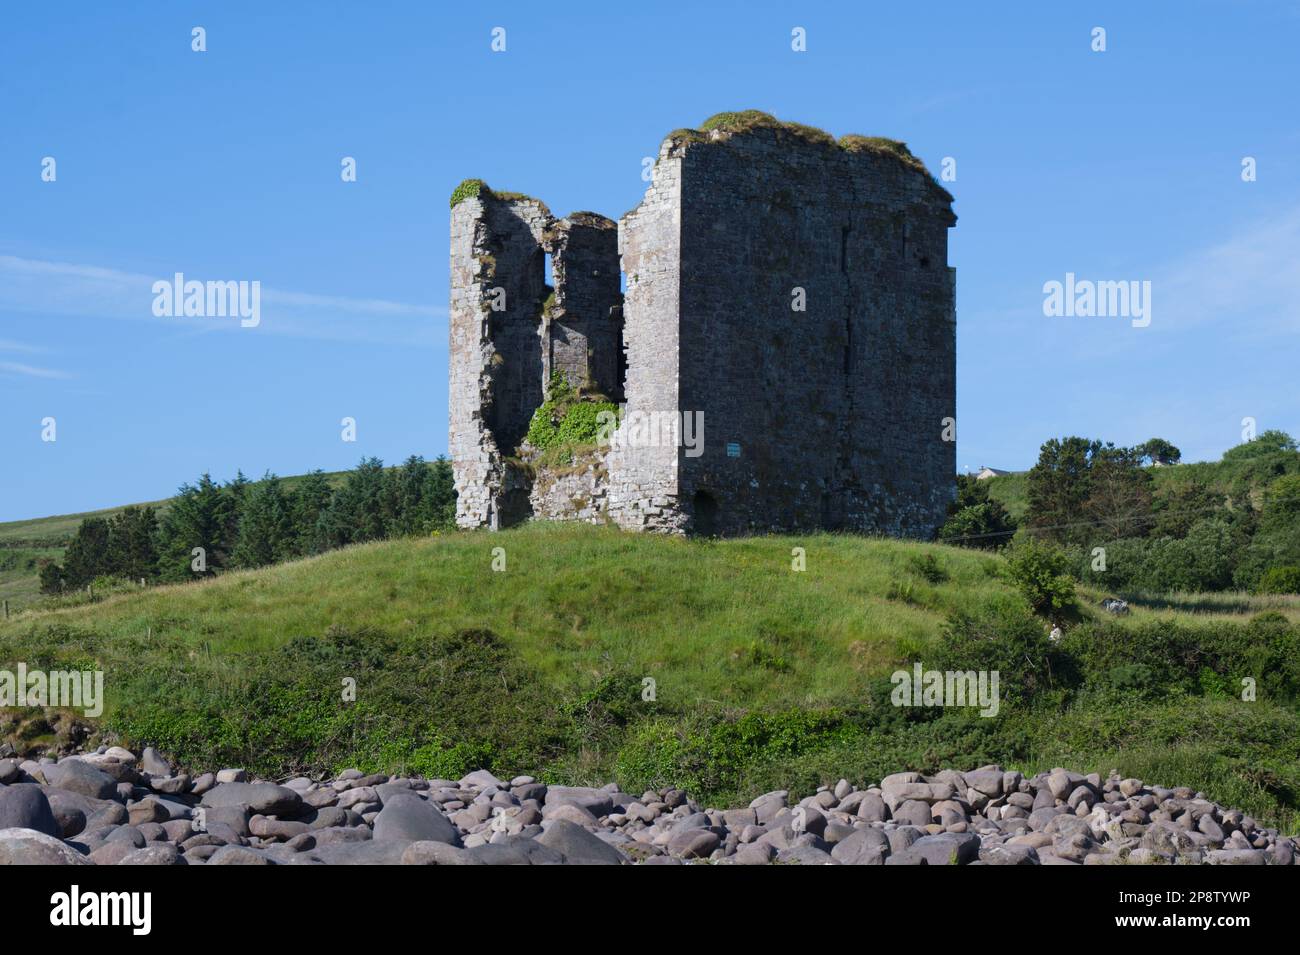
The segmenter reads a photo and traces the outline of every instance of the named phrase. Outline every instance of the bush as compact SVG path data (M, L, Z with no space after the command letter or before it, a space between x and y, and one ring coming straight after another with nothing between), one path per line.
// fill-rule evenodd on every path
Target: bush
M945 623L941 639L926 669L961 671L998 671L1001 698L1008 703L1026 703L1060 685L1064 659L1048 638L1043 626L1018 599L1002 597L972 608L964 608L951 612Z
M54 595L59 593L64 589L65 581L63 571L59 564L52 560L45 559L40 563L39 576L40 593L44 595Z
M1272 567L1264 573L1254 591L1260 594L1300 594L1300 567L1296 566Z
M989 481L982 482L969 475L958 475L956 481L957 494L948 509L948 516L938 535L941 541L956 545L992 549L1002 547L1010 541L1017 526L1000 501L989 498Z
M1069 575L1069 560L1064 550L1031 537L1015 543L1008 553L1007 566L1010 578L1028 602L1033 612L1056 623L1074 615L1077 610L1074 580Z
M1085 693L1118 689L1133 691L1142 697L1161 698L1172 695L1240 694L1243 677L1256 680L1258 697L1285 702L1293 701L1300 692L1300 629L1292 626L1281 614L1258 615L1246 626L1218 621L1196 625L1159 621L1132 624L1109 620L1089 622L1068 632L1057 648L1070 658L1070 685Z
M195 688L195 673L187 666L161 668L146 698L129 700L111 718L114 727L135 743L155 745L193 766L240 765L267 777L351 766L376 771L400 767L427 775L456 776L476 767L511 772L546 765L565 748L571 726L537 678L500 639L486 630L466 630L443 636L398 640L381 633L332 631L320 637L298 638L268 654L248 654L233 661L230 671L239 677L229 685ZM355 679L358 690L354 703L341 699L342 679Z
M554 373L548 387L546 400L535 411L527 432L527 442L538 451L567 451L569 459L577 448L596 444L602 429L600 417L603 413L618 414L618 406L614 403L584 398L575 391L562 373Z

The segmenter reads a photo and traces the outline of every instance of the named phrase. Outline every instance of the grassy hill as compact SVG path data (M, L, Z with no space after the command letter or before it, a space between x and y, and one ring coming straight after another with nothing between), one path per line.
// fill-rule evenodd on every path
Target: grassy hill
M39 560L46 559L61 561L66 547L75 535L82 521L88 518L110 519L125 510L128 504L99 510L0 523L0 600L8 599L13 610L30 605L39 598ZM138 503L137 507L153 507L161 520L172 502L168 499ZM342 484L348 472L326 472L327 478L335 488ZM286 492L291 490L304 476L292 476L280 479Z
M194 765L239 764L272 775L357 766L451 776L484 764L500 772L539 772L552 781L684 785L703 799L736 799L772 788L808 789L843 776L862 782L896 770L975 765L993 760L1030 771L1060 765L1201 787L1213 797L1294 828L1300 789L1300 726L1293 700L1297 629L1282 618L1251 618L1267 605L1297 612L1285 598L1206 606L1146 606L1121 622L1098 620L1094 611L1056 648L1024 610L996 555L935 545L825 534L708 542L626 534L605 528L535 524L499 534L473 532L362 545L256 571L228 573L207 582L119 593L88 603L25 612L0 625L0 666L103 668L108 707L99 724L133 743L154 743ZM998 717L891 707L889 673L913 663L1001 666L1008 703ZM1245 705L1235 696L1237 672L1281 673L1261 683L1261 701ZM58 732L57 725L11 723L0 731L30 739ZM807 570L792 570L792 549L804 548ZM504 550L506 570L491 569L496 547Z

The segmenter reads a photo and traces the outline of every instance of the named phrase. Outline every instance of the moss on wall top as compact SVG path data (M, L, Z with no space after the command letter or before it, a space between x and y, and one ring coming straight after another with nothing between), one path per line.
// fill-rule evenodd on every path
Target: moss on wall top
M490 192L489 188L483 180L475 178L467 178L457 185L450 196L450 207L454 209L457 204L465 199L479 196L482 192Z
M571 224L602 229L618 228L616 222L601 214L585 210L570 213L566 218Z
M897 160L910 168L930 176L929 171L921 160L915 156L904 142L884 137L848 134L837 140L829 133L819 128L798 123L783 121L764 111L750 109L717 113L704 121L698 129L685 128L672 131L665 139L683 142L699 142L746 133L759 129L771 129L785 132L805 142L838 149L854 154L867 153ZM953 197L931 177L932 182L950 202Z
M482 196L489 196L504 201L524 201L536 203L550 215L550 211L544 202L524 193L496 190L491 189L485 181L477 178L466 178L453 191L450 198L450 208L454 209L462 200Z

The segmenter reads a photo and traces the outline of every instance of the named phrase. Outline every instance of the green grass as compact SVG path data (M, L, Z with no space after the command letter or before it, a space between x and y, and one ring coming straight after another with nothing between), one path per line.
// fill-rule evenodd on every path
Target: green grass
M1028 509L1027 486L1027 472L1016 472L1009 474L989 478L983 483L987 485L990 499L1000 502L1017 522L1023 521Z
M43 559L60 560L64 550L59 547L24 547L0 546L0 600L8 600L12 611L39 599L38 561Z
M53 626L97 631L111 651L115 640L131 640L151 628L155 638L188 647L264 651L286 643L296 635L322 633L331 628L379 630L400 639L479 628L491 629L557 689L573 689L615 665L660 680L660 696L711 700L735 707L844 704L860 698L868 677L932 641L945 611L1008 587L985 570L994 560L980 553L929 545L831 535L758 538L711 543L626 534L609 529L540 524L496 534L468 533L358 546L253 572L229 573L202 584L165 586L113 596L90 605L22 614L0 629L0 638ZM908 564L910 556L933 551L950 578L941 587L929 584ZM790 672L776 672L744 663L754 643L791 660ZM807 571L791 571L791 548L806 548ZM491 571L492 548L505 548L507 571Z
M29 546L62 548L71 540L83 520L90 518L111 518L125 509L125 505L93 511L0 523L0 548ZM141 503L140 507L151 506L160 509L167 507L168 500Z
M31 606L40 599L37 559L62 560L66 547L75 535L82 521L88 518L110 519L123 511L128 505L99 510L6 522L0 522L0 600L9 599L12 611ZM154 507L160 520L172 503L169 498L133 505L137 507ZM344 483L349 471L326 472L327 481L336 489ZM298 475L281 478L281 484L287 494L305 477Z
M1258 595L1243 591L1223 591L1206 593L1130 594L1123 595L1130 608L1130 618L1134 621L1157 620L1171 623L1186 620L1229 622L1240 621L1261 613L1270 612L1280 613L1294 624L1300 624L1300 595ZM1078 589L1079 594L1094 606L1099 605L1104 598L1116 596L1112 591L1081 585Z
M1300 805L1300 725L1293 702L1295 634L1276 624L1244 625L1258 605L1222 603L1204 618L1183 607L1143 607L1115 622L1088 605L1081 630L1052 651L1039 623L1022 624L1024 611L994 555L938 545L827 534L705 541L630 534L592 526L532 524L501 533L467 532L362 545L256 571L228 573L207 582L66 598L63 606L23 612L0 626L0 666L96 666L105 670L106 712L99 725L133 745L156 744L195 768L239 764L270 776L358 768L454 777L471 768L538 773L551 782L683 785L702 800L731 806L775 787L805 792L843 776L862 784L903 769L967 768L992 761L1030 772L1056 766L1140 776L1155 784L1195 786L1264 820L1294 830ZM1028 639L1044 653L1070 652L1078 673L1043 684L1029 703L1007 703L996 720L965 711L901 710L888 704L888 673L915 660L966 669L971 647L1005 670L1004 692L1024 672L1011 639ZM992 644L954 642L954 612L993 606ZM1237 673L1261 671L1259 703L1241 703L1230 693ZM339 698L342 679L356 679L356 703ZM794 547L805 548L807 571L791 570ZM491 570L495 547L505 549L506 571ZM647 677L655 682L654 700L642 696Z

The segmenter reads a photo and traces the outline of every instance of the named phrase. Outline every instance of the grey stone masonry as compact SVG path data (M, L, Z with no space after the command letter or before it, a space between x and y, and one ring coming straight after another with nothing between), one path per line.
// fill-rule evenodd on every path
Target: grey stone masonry
M552 257L554 299L544 311L545 380L555 373L564 374L572 386L596 391L615 401L622 401L622 324L619 257L617 241L618 229L616 222L593 213L579 212L558 221L546 234L546 246Z
M552 219L544 204L530 199L501 200L487 193L458 202L451 215L451 253L449 446L457 495L457 521L463 526L487 526L495 529L509 523L509 503L503 496L504 454L510 454L525 434L533 411L542 401L540 312L547 294L541 240Z
M556 221L534 200L499 200L487 194L458 203L452 214L452 448L461 525L498 527L528 516L609 521L630 529L724 535L799 529L839 529L927 538L935 534L955 490L955 271L947 265L947 232L956 222L949 196L901 143L860 137L833 138L773 120L708 131L682 130L663 141L646 196L617 226L591 213ZM623 403L623 418L603 461L583 470L582 487L544 494L519 477L503 481L504 456L515 454L551 372ZM543 250L554 256L555 295L541 283ZM508 290L504 312L491 312L491 288ZM620 265L627 290L618 294Z
M656 422L662 423L666 415L676 416L680 408L678 393L680 352L679 294L681 219L680 155L672 155L669 142L663 144L652 182L640 204L620 220L619 247L626 283L624 307L624 341L627 357L624 416L608 456L609 481L608 505L611 518L624 527L677 532L686 529L688 516L678 505L680 447L658 439Z
M557 221L543 203L525 196L498 196L486 188L454 205L451 215L450 378L450 447L457 498L457 521L460 526L499 529L526 519L533 513L530 471L514 467L514 459L553 372L562 373L574 384L619 400L622 392L622 323L616 223L590 212ZM554 290L545 283L545 255L553 255Z

